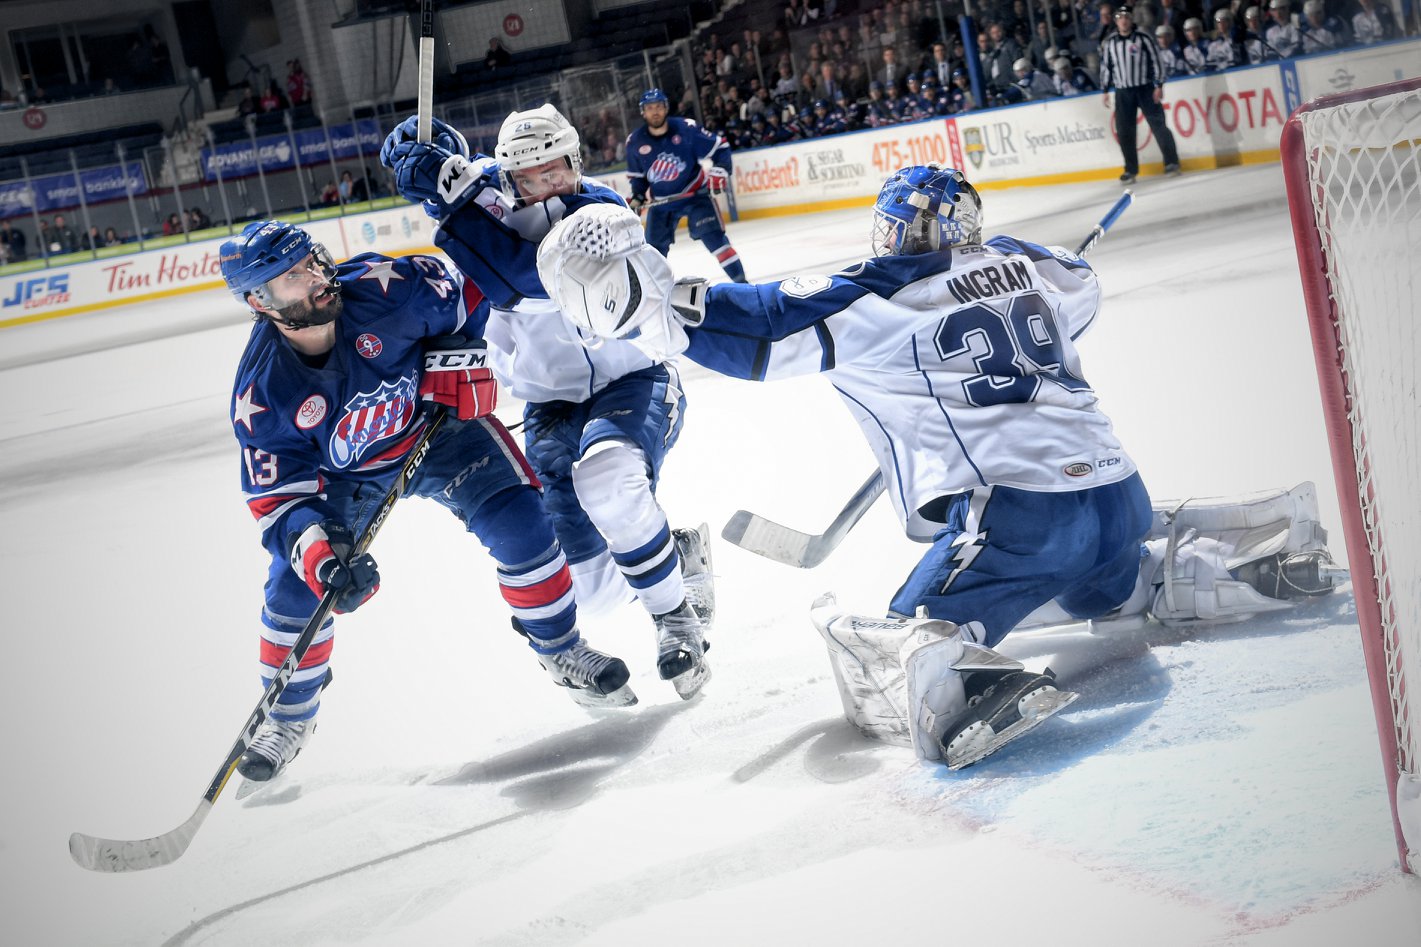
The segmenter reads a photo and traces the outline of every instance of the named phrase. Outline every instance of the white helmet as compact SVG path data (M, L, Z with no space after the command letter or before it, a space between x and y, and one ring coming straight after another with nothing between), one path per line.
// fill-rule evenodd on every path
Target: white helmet
M520 194L509 173L539 166L559 158L565 158L576 182L581 181L582 167L579 135L568 120L551 104L544 104L534 109L510 113L501 127L495 152L500 168L500 184L508 199L518 202Z

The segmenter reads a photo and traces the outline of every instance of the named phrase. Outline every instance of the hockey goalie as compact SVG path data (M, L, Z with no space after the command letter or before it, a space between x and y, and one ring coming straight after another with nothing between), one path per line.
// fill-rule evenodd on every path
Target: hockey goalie
M815 602L811 618L827 644L847 718L867 736L912 746L920 758L959 768L975 763L1045 721L1078 696L994 649L1010 633L1087 620L1102 630L1135 628L1150 618L1169 624L1240 621L1330 591L1342 576L1328 557L1312 485L1240 497L1155 505L1087 381L1074 342L1097 317L1102 294L1093 269L1071 251L1004 236L983 240L981 198L959 170L929 165L901 169L885 182L874 208L873 257L830 276L804 275L756 286L674 279L664 258L646 245L635 215L615 207L577 214L554 227L538 251L539 276L588 345L609 338L627 339L657 359L683 355L715 371L756 382L815 372L828 377L873 449L905 533L929 547L891 599L885 619L843 615L830 595Z

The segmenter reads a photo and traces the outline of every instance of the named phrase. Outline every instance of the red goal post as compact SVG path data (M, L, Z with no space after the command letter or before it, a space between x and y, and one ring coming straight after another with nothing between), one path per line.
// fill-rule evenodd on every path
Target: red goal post
M1317 98L1294 111L1281 134L1282 163L1368 673L1401 864L1404 871L1421 872L1421 486L1421 389L1417 383L1421 366L1421 265L1421 78Z

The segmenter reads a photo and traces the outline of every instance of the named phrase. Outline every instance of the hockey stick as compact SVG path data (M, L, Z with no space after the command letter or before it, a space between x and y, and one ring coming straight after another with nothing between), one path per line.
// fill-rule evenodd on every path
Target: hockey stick
M81 867L98 872L118 872L142 870L170 864L183 854L229 780L238 763L283 692L335 605L337 593L329 591L322 596L319 604L241 730L194 812L183 824L168 832L151 838L136 840L105 839L76 832L69 839L70 854ZM354 545L352 555L366 551L427 454L433 439L448 415L441 411L431 419L402 466L398 475Z
M1133 200L1133 192L1127 188L1075 252L1077 256L1083 256L1088 253L1110 228L1124 211L1130 206Z
M275 674L192 814L184 823L167 833L141 840L106 839L75 832L69 838L69 852L76 863L87 870L111 873L142 870L168 865L179 858L186 850L260 728L279 699L335 605L336 592L325 592L315 611ZM405 459L397 477L357 539L351 555L365 553L426 456L434 438L448 415L441 409L435 413ZM430 141L432 97L432 0L421 0L422 25L418 125L419 141Z
M430 142L432 137L432 107L434 60L434 31L433 0L420 0L420 15L419 66L417 112L417 141L425 143Z
M813 568L821 564L840 543L884 491L885 485L881 470L875 470L851 498L822 534L807 534L787 527L745 510L736 511L722 530L722 538L753 553L789 565L801 568ZM1077 257L1089 252L1132 202L1132 192L1127 189L1102 218L1076 252Z

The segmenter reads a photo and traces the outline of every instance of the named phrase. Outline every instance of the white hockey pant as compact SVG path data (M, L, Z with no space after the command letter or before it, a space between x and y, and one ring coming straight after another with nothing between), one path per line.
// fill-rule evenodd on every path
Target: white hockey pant
M865 735L894 745L912 746L920 760L941 759L940 739L951 721L967 707L963 679L965 671L980 669L1021 670L1022 664L968 640L954 623L931 619L866 618L842 613L831 593L815 601L810 616L825 641L846 718Z
M578 501L613 553L623 553L642 548L653 542L659 533L666 531L665 555L675 555L675 548L670 536L666 515L653 494L648 463L643 452L630 442L615 439L595 443L573 467L573 482ZM685 593L679 569L673 569L661 580L650 586L635 588L636 594L649 613L656 615L673 611L683 602ZM581 571L584 586L596 582L612 587L611 591L588 590L593 612L626 601L626 580L616 583L605 564L593 559ZM583 587L575 587L581 608Z
M1225 623L1243 621L1265 612L1291 608L1294 603L1265 596L1245 582L1232 578L1230 570L1271 556L1326 549L1326 531L1320 526L1315 485L1306 482L1289 491L1273 490L1231 497L1155 502L1153 520L1135 591L1122 607L1093 622L1099 631L1124 630L1141 626L1150 615L1168 626L1204 622ZM1052 601L1031 613L1014 631L1078 622Z

